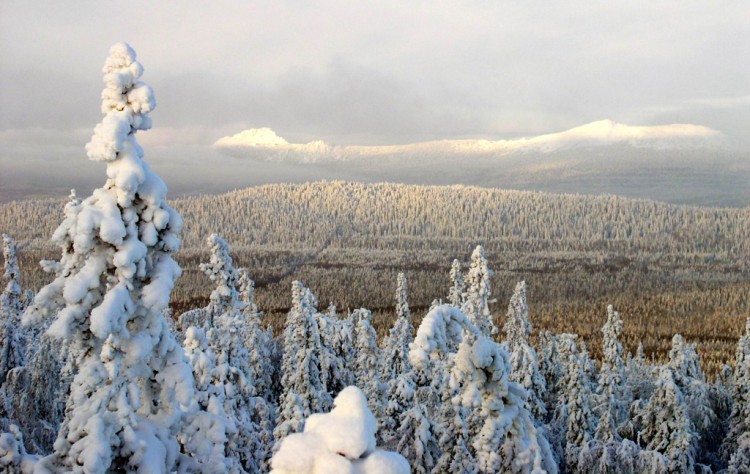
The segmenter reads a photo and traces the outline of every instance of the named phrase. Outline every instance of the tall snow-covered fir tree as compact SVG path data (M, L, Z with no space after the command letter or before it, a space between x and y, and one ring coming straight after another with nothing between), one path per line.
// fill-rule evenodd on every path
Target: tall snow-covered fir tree
M151 87L138 80L143 71L132 48L123 42L111 48L103 70L106 87L102 93L102 110L104 116L86 147L89 158L107 164L107 182L67 215L52 237L64 253L55 280L40 291L24 317L29 322L39 321L59 309L48 331L51 335L65 340L78 369L72 384L66 410L66 417L54 446L56 452L40 461L40 466L52 471L68 470L100 473L115 471L168 472L175 466L178 449L176 436L184 410L191 404L193 397L192 373L181 348L170 333L162 315L180 268L171 256L180 246L181 217L166 202L166 185L143 160L143 151L135 139L135 132L151 128L149 114L156 105Z
M377 334L371 323L371 312L365 308L355 310L353 320L357 322L355 334L355 355L353 371L357 385L366 396L371 409L378 423L382 423L384 410L383 401L384 388L380 374L380 366L383 356L383 352L377 344Z
M14 421L21 429L25 435L24 440L29 451L35 454L47 454L51 452L63 415L67 393L61 374L63 367L65 349L60 342L46 334L41 334L40 341L36 344L37 348L28 360L24 371L23 390L16 387L6 387L6 393L11 393L19 408Z
M215 353L209 345L205 333L201 328L190 327L185 330L185 352L192 367L195 384L195 397L200 409L192 414L177 436L188 458L182 461L181 468L189 472L202 472L213 473L232 472L236 473L240 471L239 459L227 457L228 436L237 434L237 427L225 412L226 394L215 382L214 378L217 371Z
M536 427L531 414L525 407L526 392L522 387L508 379L510 370L509 355L501 346L484 335L463 312L450 305L441 305L429 312L422 321L410 350L410 363L417 369L429 363L435 352L444 351L449 347L448 340L453 338L461 340L451 375L451 385L457 391L452 403L473 411L477 414L470 418L469 432L474 435L472 445L476 458L478 472L487 473L503 472L540 473L557 473L557 468L552 453L544 436Z
M578 466L578 459L581 452L593 435L595 426L595 418L590 406L592 391L590 380L585 370L585 363L586 353L570 355L566 391L565 389L565 410L566 432L565 463L569 472L588 472Z
M22 292L19 282L20 274L17 258L15 241L6 234L3 234L4 277L8 280L3 291L0 295L0 386L4 383L9 372L13 369L24 365L25 343L20 324L23 309Z
M321 353L321 364L326 384L326 389L333 398L346 387L355 384L355 378L352 365L354 351L354 343L351 328L351 321L347 318L342 320L338 316L335 306L331 305L325 313L316 313L315 317L319 328L322 348Z
M489 268L484 249L480 244L472 253L471 258L471 262L466 279L468 287L464 304L462 307L462 311L469 316L472 322L483 334L488 335L497 333L489 306L491 294L491 284L490 280L493 273Z
M320 336L315 316L317 303L311 291L298 281L292 283L292 306L288 315L282 337L284 346L282 366L282 393L279 403L278 423L274 435L277 441L299 430L304 424L304 419L312 413L323 412L330 408L332 401L327 391L320 360L321 352Z
M438 474L443 472L472 474L477 472L476 462L471 452L471 441L465 417L465 410L463 406L453 404L453 398L457 395L449 380L453 362L449 360L443 376L447 379L441 383L440 404L437 414L437 424L440 430L438 444L441 454L433 470L433 474Z
M379 434L385 441L394 437L397 431L401 414L410 408L410 399L403 395L409 391L405 375L412 371L408 358L409 345L413 340L413 327L410 321L410 314L407 301L406 279L403 273L399 273L396 293L397 311L396 319L386 338L383 353L384 358L381 367L381 378L386 386L385 401L385 414ZM413 376L407 378L413 379Z
M532 330L528 317L528 307L526 299L526 285L524 281L517 283L514 293L511 297L503 330L506 335L505 346L510 355L511 371L509 377L511 381L519 383L528 393L527 403L531 412L540 424L546 420L547 411L542 396L547 391L546 382L539 370L539 363L536 350L530 345L528 339Z
M451 305L456 307L461 308L465 300L465 282L461 270L461 265L458 259L454 259L452 263L450 272L451 286L448 295L448 300Z
M687 415L696 434L695 462L704 464L711 463L715 453L725 436L725 432L716 432L715 428L720 426L712 403L710 386L707 382L700 366L700 357L697 352L695 344L686 343L680 334L676 334L672 340L672 347L669 354L669 360L667 364L672 370L674 382L682 393L687 409Z
M669 472L694 472L697 436L694 430L688 414L688 409L681 390L675 381L672 367L668 365L662 368L653 394L638 415L641 428L638 434L639 441L646 450L656 451L666 457L669 463Z
M622 357L623 349L618 337L622 331L622 319L610 304L607 308L607 320L602 330L603 336L603 358L596 391L596 401L595 412L600 419L596 429L596 438L604 443L620 441L619 429L626 422L631 395L626 384L625 365Z

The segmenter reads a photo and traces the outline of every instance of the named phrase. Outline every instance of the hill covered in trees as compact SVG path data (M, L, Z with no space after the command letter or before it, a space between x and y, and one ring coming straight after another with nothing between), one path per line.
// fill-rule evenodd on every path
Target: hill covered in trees
M534 303L531 317L537 327L592 336L599 332L601 309L612 302L627 316L623 340L632 351L641 340L650 354L665 358L676 330L695 340L710 374L730 355L748 309L750 209L689 207L610 196L561 195L459 186L426 186L337 182L266 185L223 194L179 198L171 202L184 218L183 246L175 257L186 270L177 282L171 303L177 312L206 303L211 283L198 269L198 263L208 255L203 243L207 235L217 231L231 243L236 260L255 272L258 299L278 330L289 307L288 289L295 277L306 282L324 302L332 302L342 308L371 307L377 331L382 337L395 314L390 289L398 271L409 275L413 308L426 309L435 298L445 298L451 261L456 257L465 264L474 245L482 242L494 270L493 286L508 293L516 281L526 279ZM0 206L0 227L10 230L24 250L20 257L28 287L37 288L46 281L35 261L55 255L47 240L62 216L63 200L17 201ZM502 304L492 303L493 312L502 320Z

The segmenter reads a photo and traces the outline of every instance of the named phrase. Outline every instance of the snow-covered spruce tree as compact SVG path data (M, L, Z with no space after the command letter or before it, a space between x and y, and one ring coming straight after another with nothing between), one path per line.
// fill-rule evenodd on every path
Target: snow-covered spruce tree
M442 305L427 314L419 328L409 355L411 365L417 369L429 363L432 353L447 350L449 339L461 340L451 375L451 384L457 393L452 402L480 414L473 420L482 422L480 428L469 426L469 432L478 432L472 443L476 458L478 472L486 473L505 472L557 472L557 467L546 440L538 430L529 411L525 407L526 392L521 386L508 380L510 369L508 353L498 344L486 337L463 312L450 305Z
M592 394L592 389L589 378L585 370L585 353L570 355L567 371L568 375L565 393L566 434L565 443L565 462L568 472L589 472L591 466L578 466L578 459L582 449L587 445L593 434L595 426L595 418L590 405Z
M61 396L63 381L61 375L63 365L64 349L59 341L46 334L42 334L36 350L27 363L26 370L26 386L24 392L17 392L17 396L21 397L19 422L22 422L21 429L25 434L24 438L28 451L37 454L48 454L52 451L57 432L62 421L65 401Z
M217 234L211 234L206 239L206 244L209 249L209 261L199 264L200 270L207 275L216 286L211 292L208 305L204 308L195 308L182 313L178 318L180 326L184 331L190 326L200 327L207 331L214 326L214 319L222 314L232 310L236 307L239 300L238 286L240 277L240 273L234 268L229 246L226 241Z
M315 317L319 328L321 343L321 365L325 379L327 392L333 397L346 387L355 384L354 374L349 366L353 355L353 342L349 319L339 319L335 306L331 304L326 313L316 313Z
M465 290L465 282L461 270L461 265L458 259L454 259L451 268L450 272L451 286L448 295L448 300L451 305L460 308L464 304Z
M8 280L3 291L0 295L0 386L4 383L8 373L13 369L24 365L24 356L25 352L24 341L20 323L23 308L21 287L18 282L20 275L17 259L15 241L6 234L3 234L4 277Z
M556 338L550 331L545 331L540 333L538 342L539 346L538 358L539 362L539 371L545 381L545 385L547 389L542 395L547 414L544 421L549 423L553 417L557 403L557 392L558 382L562 375L562 369L557 363L557 351L556 347L557 343Z
M625 367L622 356L623 349L618 337L622 331L622 319L610 304L607 308L607 320L602 330L603 336L603 358L599 376L595 399L596 405L594 410L599 419L595 434L596 439L604 443L615 443L620 441L619 429L626 422L631 395L626 385Z
M640 428L638 435L641 444L646 450L657 451L666 457L669 462L669 472L694 472L697 436L687 413L688 409L681 391L675 380L672 367L665 365L661 370L654 393L638 415Z
M728 460L738 449L738 440L746 433L750 433L750 316L746 319L745 331L738 341L735 354L735 363L732 380L731 394L732 400L732 408L729 420L729 427L728 432L722 443L721 452L724 458Z
M526 283L522 281L516 284L515 292L511 297L503 330L506 336L504 345L510 356L511 371L509 377L511 381L519 383L528 393L527 405L536 421L541 425L546 419L547 411L544 402L541 397L546 391L546 382L539 370L539 363L536 350L527 342L533 328L528 319L528 308L526 300Z
M304 432L290 435L281 441L280 448L274 456L271 462L273 474L355 473L364 474L409 474L409 467L405 459L398 454L377 449L376 442L376 420L369 410L365 396L357 387L351 386L342 390L333 403L335 407L328 413L312 414L305 422Z
M210 473L239 472L240 468L238 460L225 455L229 434L236 434L237 427L227 415L225 408L225 392L213 382L216 371L216 357L207 340L204 332L201 328L191 327L185 331L185 352L192 367L195 384L195 397L200 409L192 414L178 435L179 440L188 458L183 460L180 467L189 472L205 472Z
M224 313L213 319L216 326L210 329L207 336L216 355L216 367L212 375L212 382L218 391L223 393L224 412L236 430L228 433L226 448L226 457L237 460L246 472L256 472L258 467L255 451L257 443L255 439L258 429L253 420L255 395L250 368L249 354L245 346L244 322L239 311L235 309Z
M384 410L383 401L384 386L381 381L380 370L383 354L377 343L377 334L371 323L371 312L365 308L354 311L360 315L353 317L357 321L355 347L355 357L353 370L357 386L364 392L372 411L379 423L382 423Z
M241 274L235 269L227 242L217 234L210 234L206 241L210 254L209 262L201 263L198 267L217 285L210 295L209 302L207 307L208 327L214 326L213 319L221 315L232 311L236 308L239 297L238 285Z
M456 395L455 391L451 385L449 380L445 380L441 385L440 402L437 418L437 424L440 430L438 444L441 454L432 472L438 474L445 472L456 473L477 473L476 462L471 452L471 448L468 428L465 418L465 410L463 406L453 404L453 399ZM448 379L452 368L452 361L448 360L443 376Z
M405 273L399 272L397 276L396 303L396 318L404 318L410 322L411 316L408 301L408 296L407 279Z
M547 370L549 378L548 385L552 404L548 404L548 440L559 462L564 465L566 456L565 449L567 441L567 393L570 380L573 375L571 369L577 366L570 363L571 357L580 357L578 346L578 338L576 334L565 333L547 337L549 342L547 346L549 352L549 344L552 345L550 360L547 366Z
M170 333L162 315L175 280L182 272L172 256L180 244L181 217L167 205L165 184L142 159L143 151L136 141L135 132L150 129L151 121L147 114L156 106L151 88L138 80L143 70L134 52L126 43L113 45L103 70L106 87L102 94L102 111L105 115L86 148L89 158L107 163L107 182L68 214L52 238L64 251L55 280L37 294L33 305L23 318L30 322L37 321L61 307L48 331L51 335L65 340L77 367L66 409L66 419L60 429L53 454L39 462L52 472L68 470L101 473L111 470L159 472L172 470L177 456L178 444L175 437L185 408L191 404L193 395L192 373L181 348Z
M326 411L331 405L331 398L327 391L322 374L320 357L321 353L321 344L319 331L315 316L317 303L310 290L297 280L292 285L292 306L288 315L283 334L284 351L282 365L282 393L279 403L278 423L274 435L277 441L294 432L303 425L305 417L313 413Z
M683 394L687 409L687 413L698 440L695 456L696 461L702 463L709 463L714 457L726 433L715 433L713 428L718 427L716 414L713 410L710 395L710 388L700 367L700 358L697 353L695 344L689 344L685 342L681 335L677 334L672 338L672 347L669 354L670 359L667 365L671 367L675 383Z
M632 400L647 400L653 392L657 373L653 366L649 363L645 356L643 344L640 341L635 355L627 359L626 366L626 385L630 388Z
M267 465L274 444L273 431L275 424L275 415L273 385L274 378L278 373L278 367L274 364L273 349L274 340L271 330L261 328L262 316L257 307L254 295L254 283L246 269L238 269L240 276L239 281L240 303L244 325L244 344L249 354L249 371L253 381L255 397L251 400L252 410L252 419L256 432L253 438L253 451L260 470L264 472L268 470Z
M490 280L493 273L489 268L485 255L484 248L480 245L476 247L471 256L471 262L466 279L468 286L465 302L461 310L468 315L474 325L485 335L489 335L497 333L489 306L491 294L491 284Z
M413 327L410 321L410 315L406 298L406 280L402 273L399 273L398 286L396 294L397 306L397 317L385 341L385 346L383 350L384 359L381 368L381 377L386 386L386 399L385 415L379 433L383 440L387 441L393 438L397 431L401 414L410 408L409 399L403 396L409 390L404 386L408 384L403 376L409 373L412 369L408 359L409 344L413 341Z
M426 404L419 399L418 391L414 390L414 398L409 409L402 413L396 433L396 450L407 459L414 473L421 474L430 474L435 467L440 455L438 441L438 434L434 423L428 416Z

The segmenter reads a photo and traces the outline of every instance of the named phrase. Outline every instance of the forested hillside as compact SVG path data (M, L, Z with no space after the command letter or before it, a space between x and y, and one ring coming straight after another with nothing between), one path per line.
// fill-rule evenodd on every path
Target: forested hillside
M382 337L394 314L390 286L399 270L408 273L413 307L423 310L446 293L446 282L453 257L466 263L473 246L482 242L494 271L493 284L506 297L517 280L526 279L534 306L530 317L539 328L590 335L598 334L601 309L612 302L627 316L623 339L631 351L642 340L647 352L665 358L675 329L697 341L707 369L712 374L730 354L748 308L750 226L749 209L724 209L681 206L610 196L559 195L458 186L422 186L336 182L319 182L307 184L267 185L224 194L181 198L171 201L184 218L183 247L175 256L185 270L173 293L172 306L178 311L206 303L210 283L197 268L207 254L203 244L206 236L217 231L231 243L237 261L255 272L258 300L279 329L289 305L288 288L295 277L306 282L326 305L329 301L341 308L370 307L374 312L375 326ZM62 214L63 200L17 201L0 206L0 228L11 230L23 250L21 260L28 286L38 288L46 279L35 262L54 255L48 241ZM502 303L491 307L502 320ZM591 349L598 355L598 344Z

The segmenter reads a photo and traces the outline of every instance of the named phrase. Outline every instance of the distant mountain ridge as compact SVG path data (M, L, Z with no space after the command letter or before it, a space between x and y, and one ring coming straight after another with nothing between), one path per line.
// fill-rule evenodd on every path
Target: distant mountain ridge
M466 156L501 156L519 153L549 153L562 150L613 145L626 145L636 148L659 150L718 149L726 145L726 136L720 132L705 126L690 124L677 124L650 126L635 126L618 123L611 120L601 120L560 132L516 139L498 140L468 139L430 141L399 145L372 146L352 145L334 145L318 140L302 144L290 143L269 128L248 129L231 136L222 137L214 143L215 147L230 155L272 161L300 163L317 163L335 161L352 161L364 159L376 159L389 156L407 156L423 158L452 156L456 159Z

